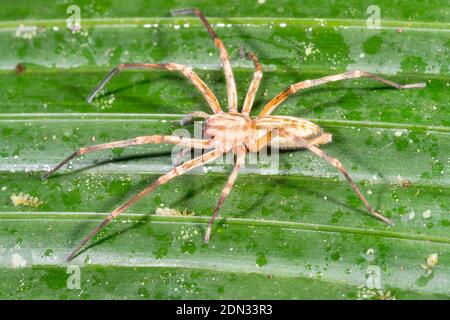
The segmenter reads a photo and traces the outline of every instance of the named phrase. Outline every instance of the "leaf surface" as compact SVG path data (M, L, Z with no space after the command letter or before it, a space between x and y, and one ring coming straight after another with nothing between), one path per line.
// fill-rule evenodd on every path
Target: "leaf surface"
M448 11L442 1L406 2L380 1L382 26L379 30L366 28L367 5L354 0L338 4L321 1L258 1L246 2L230 1L226 13L215 0L201 7L230 51L241 106L253 74L252 63L239 57L240 46L255 52L263 65L264 76L252 113L255 117L267 101L292 83L355 69L375 72L399 83L427 82L426 89L398 91L365 79L328 84L296 94L276 110L275 114L302 117L315 122L333 135L333 143L323 146L324 151L342 161L373 205L397 223L392 228L369 216L347 183L334 168L305 151L280 153L278 172L264 164L244 167L216 223L209 246L202 242L207 223L231 169L229 165L213 163L160 187L110 224L71 264L81 268L81 290L68 288L67 254L103 217L171 168L171 147L150 145L93 153L73 161L66 170L43 182L40 174L81 146L153 134L194 133L194 126L180 127L179 119L193 110L210 112L202 97L181 75L159 71L122 73L114 79L91 106L84 99L111 68L121 62L177 62L192 66L216 94L224 109L227 105L225 85L217 53L207 33L194 17L169 17L170 9L195 6L193 1L138 1L126 7L121 1L80 1L82 31L74 33L66 28L66 4L62 1L42 1L47 7L6 0L0 13L0 298L104 299L123 298L167 299L251 298L318 299L425 299L450 297L450 207L449 198L450 140ZM14 206L9 197L22 192L44 201L39 207ZM170 208L193 213L189 216L155 216L156 208ZM432 253L438 253L439 261L429 276L421 266ZM14 71L20 62L26 67L22 74ZM371 289L379 279L380 290Z

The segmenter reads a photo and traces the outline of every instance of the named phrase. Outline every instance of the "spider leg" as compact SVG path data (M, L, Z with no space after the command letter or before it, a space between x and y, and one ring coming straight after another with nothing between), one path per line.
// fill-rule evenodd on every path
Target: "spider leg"
M368 78L384 83L397 89L422 88L427 85L423 83L408 84L402 85L380 77L374 74L363 71L350 71L343 73L339 74L316 79L312 80L307 80L296 83L290 86L279 94L269 101L261 112L259 116L260 117L268 116L283 102L292 95L301 90L330 82L338 81L348 79L360 78L361 77Z
M255 53L251 52L249 53L248 54L249 58L253 61L255 68L255 70L253 78L248 90L244 103L242 110L242 113L245 114L249 115L254 101L255 97L257 91L262 78L262 67Z
M394 225L394 222L390 219L381 214L373 209L362 193L361 191L353 180L348 172L338 159L334 158L330 156L320 149L299 136L294 136L294 139L300 143L307 149L318 156L322 158L333 166L337 168L344 176L355 192L361 200L369 212L372 215L390 225ZM282 129L279 131L283 131Z
M120 72L127 69L155 69L173 71L178 71L182 73L185 77L189 79L203 96L215 114L222 111L219 103L216 97L212 91L199 77L196 73L186 66L180 64L172 63L161 64L139 63L132 63L130 64L119 64L116 68L112 69L109 73L98 85L89 96L87 99L88 104L92 102L94 98L112 78L114 76Z
M183 117L180 121L180 125L184 126L185 125L191 122L192 122L193 118L197 118L196 117L205 119L209 117L209 114L206 113L201 111L195 111L191 113L190 113Z
M222 155L222 151L218 150L213 150L203 155L188 161L181 165L173 169L161 176L149 186L133 197L116 209L109 215L95 228L87 235L71 253L67 259L67 261L71 261L84 244L85 244L97 234L101 229L107 225L117 216L146 195L154 190L161 185L166 183L176 177L181 175L194 168L205 164L217 158Z
M245 161L246 150L244 146L238 149L236 163L230 176L223 190L220 198L214 210L211 218L209 221L206 233L205 232L204 243L208 243L210 238L212 226L216 218L219 211L226 199L229 194L236 179L239 171Z
M85 147L78 150L73 153L57 165L52 169L45 173L42 177L44 179L50 175L55 172L71 160L81 155L96 151L115 148L120 147L124 147L136 145L147 144L174 144L182 146L203 149L209 148L210 144L208 140L203 140L193 139L182 137L172 136L154 135L152 136L144 136L138 137L131 139L112 142Z
M219 49L220 57L223 66L227 88L228 100L229 108L229 112L237 112L237 94L236 85L228 53L222 41L218 36L206 18L200 10L196 8L192 8L190 9L175 10L171 11L172 16L182 15L189 14L195 14L201 21L207 30L214 42L215 46Z

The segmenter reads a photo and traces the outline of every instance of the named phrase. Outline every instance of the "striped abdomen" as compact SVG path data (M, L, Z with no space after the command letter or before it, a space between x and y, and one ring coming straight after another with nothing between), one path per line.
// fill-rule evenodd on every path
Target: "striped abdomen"
M269 144L273 147L277 147L282 150L290 150L302 148L301 144L292 137L297 136L303 139L314 145L325 144L331 142L332 135L324 132L319 126L307 120L288 116L269 116L255 120L255 125L256 129L261 132L272 129L283 129L284 134L273 138Z

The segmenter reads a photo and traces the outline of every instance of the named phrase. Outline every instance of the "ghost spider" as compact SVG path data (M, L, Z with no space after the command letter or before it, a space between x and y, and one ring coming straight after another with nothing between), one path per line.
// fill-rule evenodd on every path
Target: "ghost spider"
M209 241L213 223L220 209L232 188L240 169L244 165L246 152L257 152L266 146L278 145L280 149L305 149L322 158L340 171L363 203L371 215L391 225L394 222L373 209L340 161L326 154L317 146L331 142L332 134L326 133L317 125L304 119L286 116L271 116L272 112L285 100L298 91L330 82L365 77L381 82L397 89L418 88L426 87L424 83L401 85L364 71L351 71L312 80L306 80L291 85L267 103L257 118L251 118L250 113L262 76L262 68L256 55L252 52L247 55L253 62L255 71L249 88L247 92L241 112L238 111L236 85L227 51L223 43L201 11L197 9L172 11L172 15L194 14L200 19L219 51L226 82L228 101L228 112L223 111L215 95L196 73L186 66L174 63L157 64L143 63L120 64L105 77L86 100L90 103L98 93L113 76L124 70L131 69L155 69L181 72L200 92L213 111L212 115L199 111L189 114L182 120L182 124L190 121L195 117L205 118L204 140L162 135L141 136L131 139L95 145L79 149L46 173L44 179L71 160L81 155L95 151L144 144L174 144L187 149L198 148L207 151L200 156L176 166L139 193L117 208L83 239L68 257L69 262L86 243L117 216L143 197L161 185L186 172L216 159L226 153L231 152L236 156L236 162L210 219L204 239L205 244Z

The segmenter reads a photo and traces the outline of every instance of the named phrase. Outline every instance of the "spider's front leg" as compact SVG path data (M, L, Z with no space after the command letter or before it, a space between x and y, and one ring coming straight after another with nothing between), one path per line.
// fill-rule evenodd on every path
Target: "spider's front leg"
M229 108L229 112L237 112L237 92L235 80L232 69L228 53L221 39L220 39L207 19L203 14L198 8L192 8L188 9L175 10L171 11L172 16L184 15L189 14L195 14L200 20L213 40L215 45L219 51L220 57L222 64L224 72L226 82L228 99Z
M247 94L245 98L242 110L242 113L245 114L249 115L254 102L255 97L261 81L262 77L262 67L255 53L249 51L248 56L252 61L253 61L255 69L253 78L251 83L248 89Z

